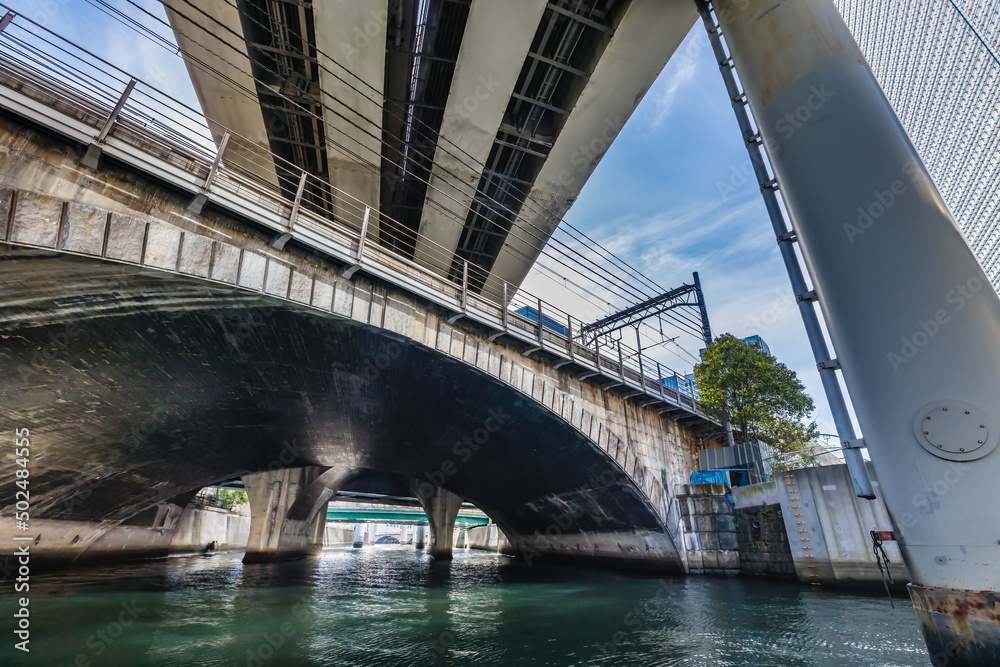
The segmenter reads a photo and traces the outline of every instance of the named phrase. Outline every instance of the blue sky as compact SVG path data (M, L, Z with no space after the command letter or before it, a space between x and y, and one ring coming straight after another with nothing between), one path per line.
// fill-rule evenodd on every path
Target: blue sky
M761 334L777 358L797 372L818 406L815 416L823 433L833 433L833 426L808 344L756 184L742 172L750 165L722 81L703 30L699 23L655 82L590 179L566 219L663 286L669 287L690 281L692 271L700 272L714 333ZM80 44L135 75L197 108L197 102L180 58L116 22L84 0L7 0L3 4ZM124 0L111 2L172 40L168 30ZM660 360L688 373L692 362L674 354ZM134 0L157 16L164 17L162 6L154 0ZM531 276L525 287L532 291L538 276Z

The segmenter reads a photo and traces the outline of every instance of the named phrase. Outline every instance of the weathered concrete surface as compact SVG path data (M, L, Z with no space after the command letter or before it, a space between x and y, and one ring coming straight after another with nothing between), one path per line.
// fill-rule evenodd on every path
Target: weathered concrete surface
M415 482L414 487L427 516L430 533L430 541L426 551L434 558L440 560L452 560L455 535L455 524L458 512L463 501L461 497L440 487L431 487L426 483Z
M837 465L794 470L782 473L773 482L732 489L737 509L776 504L780 506L798 578L803 583L882 589L883 581L873 555L869 531L874 530L892 530L893 526L881 496L871 501L855 497L846 465ZM890 560L889 570L898 588L910 580L896 543L886 541L884 548ZM880 488L869 463L868 467L876 491Z
M148 506L212 483L277 467L334 466L426 480L479 505L513 538L546 556L575 552L673 569L685 568L676 546L683 531L669 489L694 469L697 431L552 366L471 326L449 325L440 310L388 285L340 278L337 268L291 248L278 254L248 224L211 214L189 215L185 199L109 164L96 173L76 168L74 154L42 135L0 118L0 189L0 204L13 206L10 227L40 243L10 250L1 264L0 369L10 380L1 387L5 424L27 423L36 435L33 477L38 482L37 519L105 521L108 530ZM14 480L0 476L6 499ZM22 193L31 204L19 210Z
M308 492L309 486L326 470L315 466L296 468L287 468L246 475L242 477L249 499L251 515L251 524L243 562L250 563L293 559L318 553L322 548L326 517L325 506L314 508L311 502L308 510L297 515L294 510L295 506Z
M467 544L468 548L491 551L498 551L499 547L499 528L494 524L490 524L485 526L476 526L469 529Z
M763 576L782 579L796 579L796 574L780 505L776 504L763 504L734 510L739 552L741 573L750 576Z

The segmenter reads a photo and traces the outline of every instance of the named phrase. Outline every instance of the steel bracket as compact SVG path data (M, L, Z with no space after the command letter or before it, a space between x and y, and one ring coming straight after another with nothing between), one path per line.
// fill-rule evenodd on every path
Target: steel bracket
M796 299L797 303L805 301L808 302L814 302L818 300L818 296L816 290L809 290L809 291L797 294Z
M866 448L867 446L863 437L844 441L841 444L842 449L859 449Z

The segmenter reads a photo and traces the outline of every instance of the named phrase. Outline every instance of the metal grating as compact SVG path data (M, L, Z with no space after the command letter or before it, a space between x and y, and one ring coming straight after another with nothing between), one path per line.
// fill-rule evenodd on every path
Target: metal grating
M859 44L896 113L995 289L1000 290L1000 190L995 186L1000 178L1000 85L1000 3L995 0L915 0L907 3L888 0L836 0L836 5Z

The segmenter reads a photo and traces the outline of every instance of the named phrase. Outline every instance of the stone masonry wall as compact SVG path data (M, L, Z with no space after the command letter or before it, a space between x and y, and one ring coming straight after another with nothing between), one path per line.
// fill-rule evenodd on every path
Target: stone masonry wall
M780 505L776 504L766 505L735 510L735 519L741 569L744 574L755 576L765 576L793 580L797 578Z
M735 525L733 505L726 495L726 486L721 484L683 484L678 490L677 496L685 530L685 546L690 574L739 575L741 562Z

